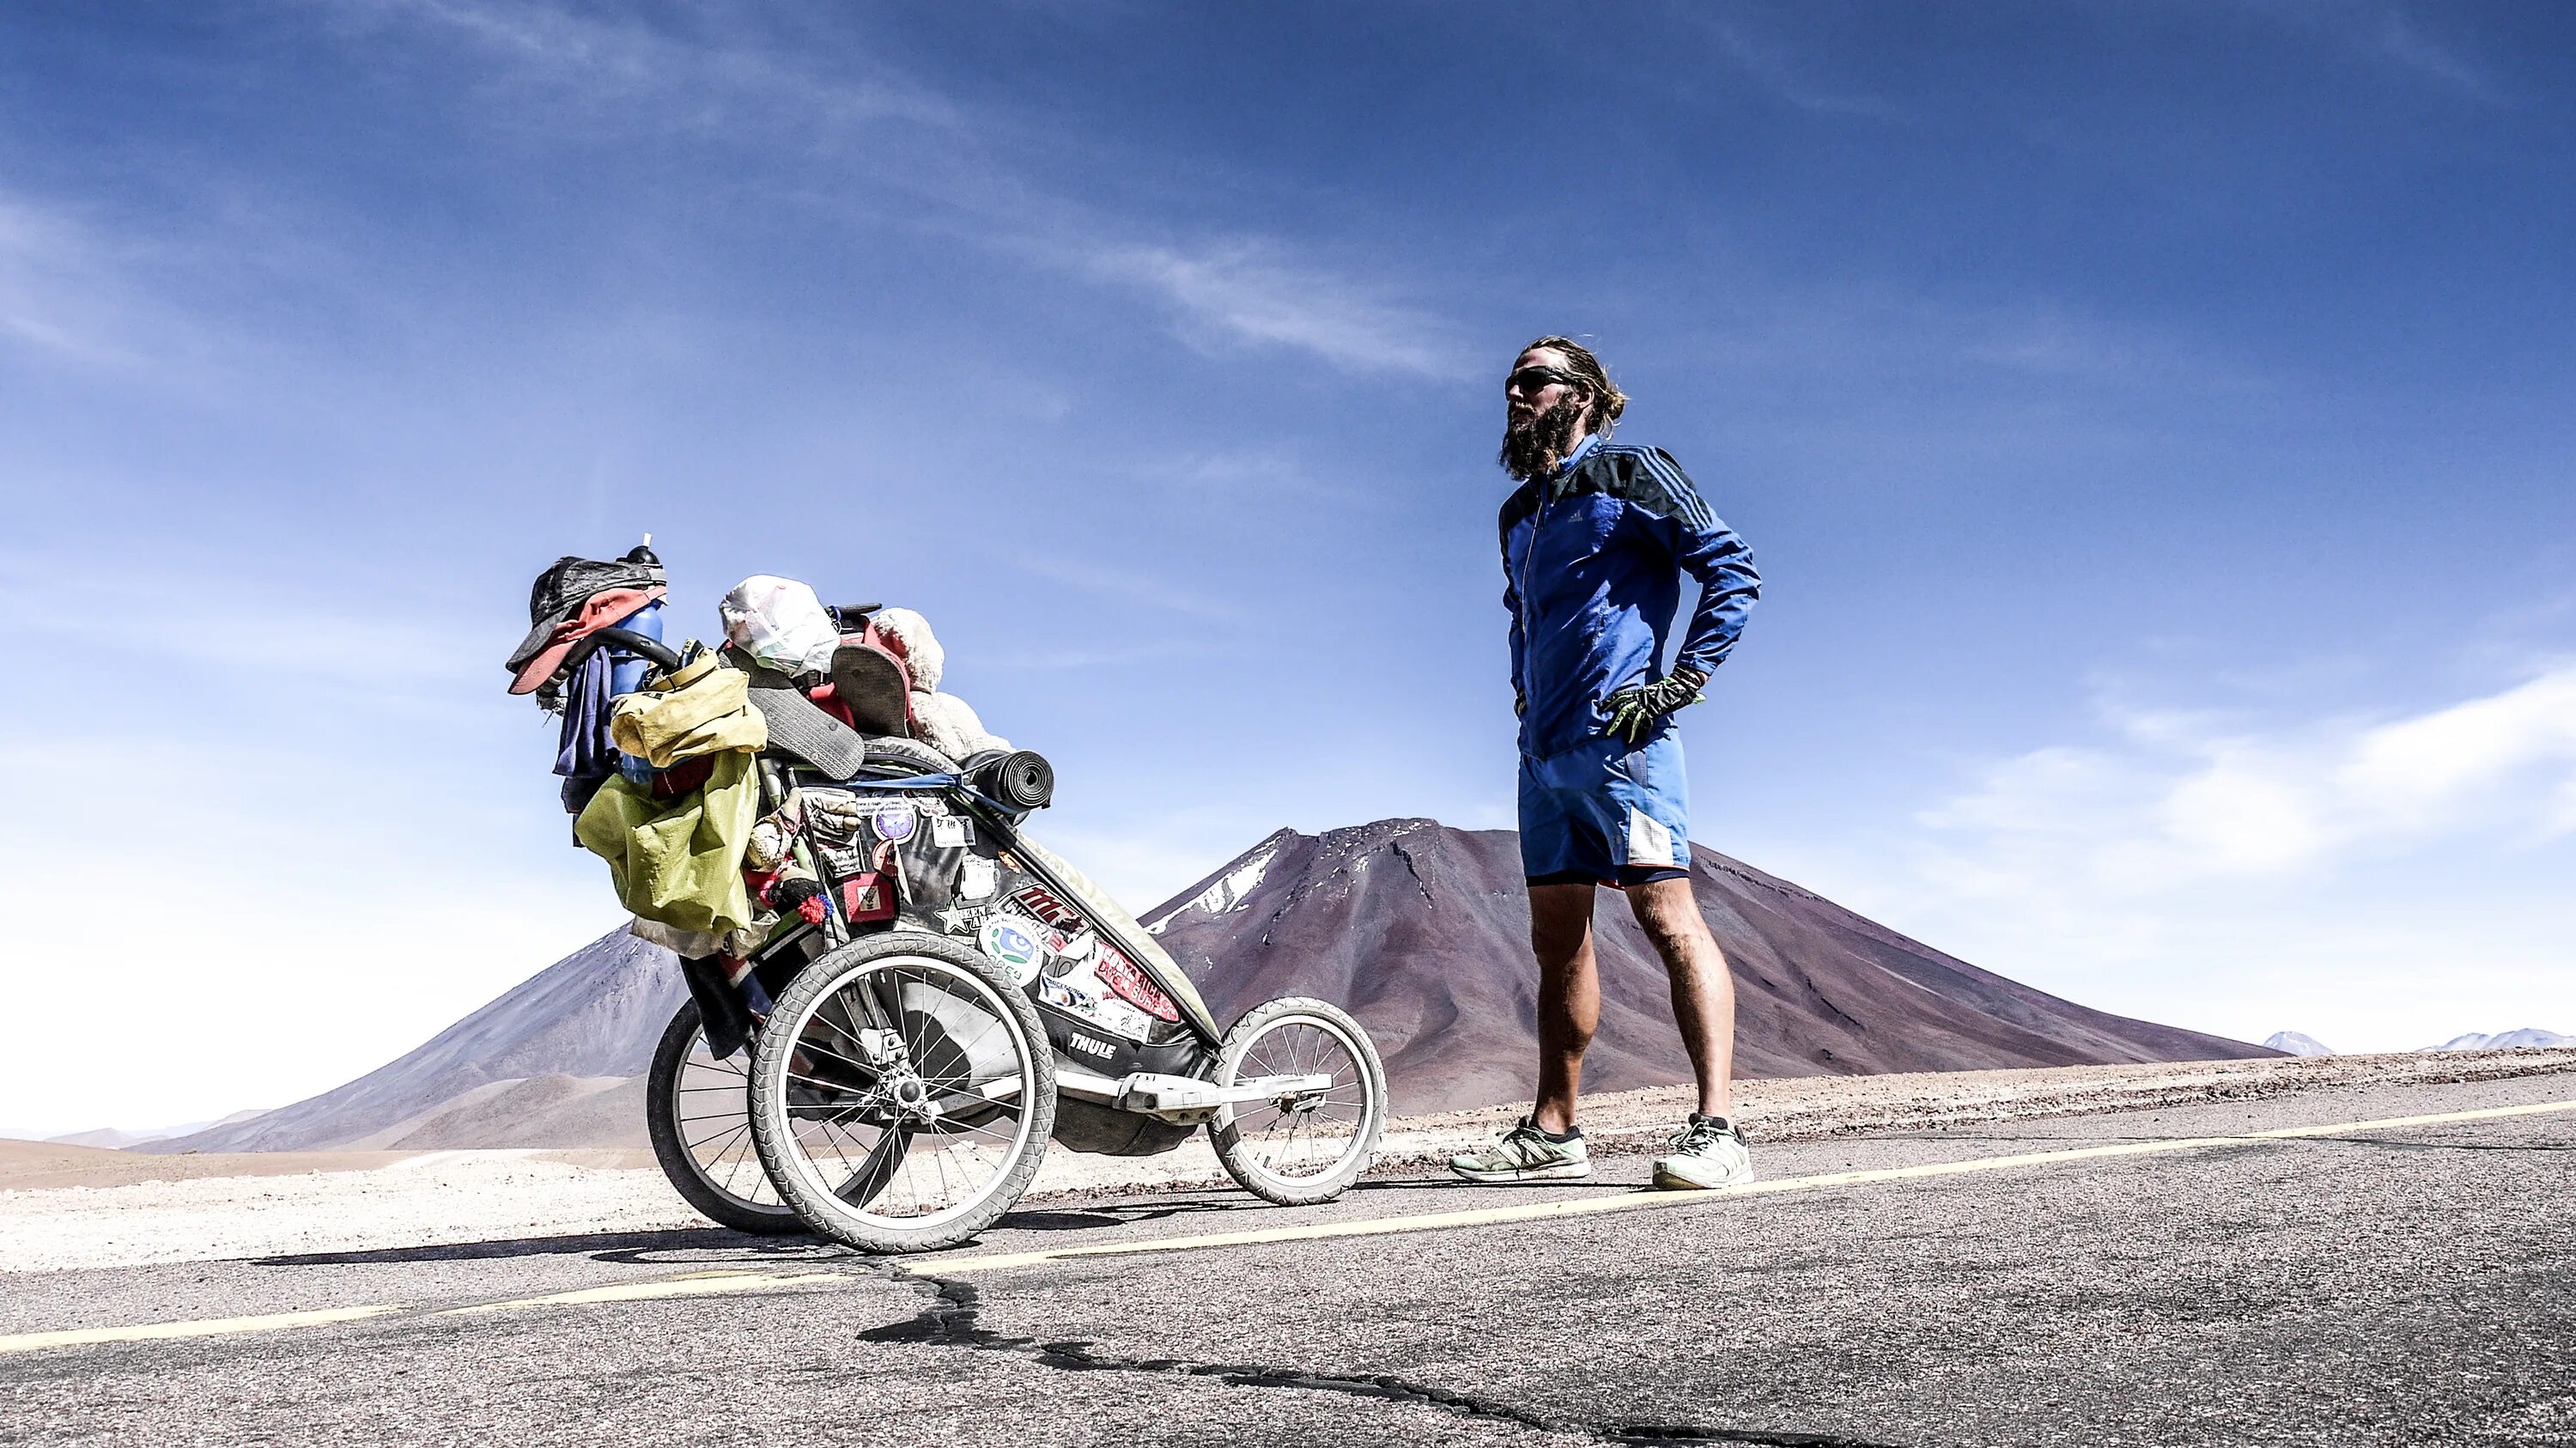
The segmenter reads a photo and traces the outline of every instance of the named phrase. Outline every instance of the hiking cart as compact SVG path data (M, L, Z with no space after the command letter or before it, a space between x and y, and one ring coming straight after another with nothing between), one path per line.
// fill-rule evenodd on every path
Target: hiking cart
M703 961L688 960L692 997L667 1028L649 1080L652 1143L675 1188L710 1219L752 1233L806 1229L872 1253L931 1250L964 1241L1007 1212L1034 1180L1050 1141L1079 1152L1139 1156L1169 1152L1204 1131L1226 1173L1249 1192L1286 1206L1336 1198L1369 1164L1389 1109L1384 1069L1365 1029L1336 1005L1300 997L1268 1001L1221 1028L1177 964L1131 916L1022 828L1052 798L1052 769L1035 753L997 750L957 761L895 731L867 732L815 702L820 690L729 648L723 663L748 675L746 698L766 729L754 762L763 825L788 831L787 851L829 904L789 918L737 967L733 993L713 987ZM656 639L614 626L593 631L578 648L642 659L658 680L682 670L683 658ZM860 721L901 717L865 707L866 679L843 672L844 647L833 674Z

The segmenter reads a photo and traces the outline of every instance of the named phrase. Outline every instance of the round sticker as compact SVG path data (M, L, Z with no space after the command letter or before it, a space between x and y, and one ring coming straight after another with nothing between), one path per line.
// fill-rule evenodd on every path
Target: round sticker
M1036 928L1032 923L1009 916L996 916L986 920L979 929L978 942L982 953L1005 967L1014 985L1024 987L1037 975L1042 948Z
M915 831L915 815L912 806L906 802L898 801L880 806L873 819L873 827L880 839L890 842L899 842L909 839Z

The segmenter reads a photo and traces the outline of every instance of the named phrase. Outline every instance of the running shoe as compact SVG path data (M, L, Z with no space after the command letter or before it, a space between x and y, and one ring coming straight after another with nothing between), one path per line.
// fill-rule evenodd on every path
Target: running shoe
M1673 1139L1671 1153L1653 1161L1653 1185L1669 1189L1716 1189L1743 1185L1755 1179L1748 1148L1738 1128L1724 1119L1692 1113L1682 1131Z
M1493 1147L1481 1152L1453 1155L1449 1164L1454 1174L1469 1181L1487 1183L1584 1179L1593 1174L1587 1148L1578 1130L1565 1141L1554 1140L1537 1128L1532 1118L1523 1117Z

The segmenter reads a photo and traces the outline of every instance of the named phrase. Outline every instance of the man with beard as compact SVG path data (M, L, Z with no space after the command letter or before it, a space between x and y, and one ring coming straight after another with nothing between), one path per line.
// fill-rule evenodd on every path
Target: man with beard
M1539 1068L1535 1108L1489 1150L1452 1157L1455 1174L1479 1182L1582 1179L1592 1168L1574 1117L1583 1055L1598 1023L1600 1000L1591 927L1596 887L1619 888L1667 968L1677 1021L1696 1074L1700 1104L1652 1170L1658 1187L1717 1188L1752 1180L1748 1149L1730 1117L1734 996L1727 964L1696 909L1691 883L1683 758L1671 716L1693 701L1738 639L1761 583L1745 546L1710 510L1669 453L1607 440L1627 402L1591 351L1563 336L1546 336L1524 349L1506 381L1507 427L1499 461L1521 484L1500 511L1513 684L1520 721L1519 826L1539 974ZM1659 669L1686 572L1699 584L1700 598L1670 669Z

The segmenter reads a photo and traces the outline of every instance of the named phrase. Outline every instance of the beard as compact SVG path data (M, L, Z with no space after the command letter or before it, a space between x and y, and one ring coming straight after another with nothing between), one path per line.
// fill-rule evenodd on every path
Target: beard
M1567 396L1518 424L1508 423L1497 461L1515 479L1526 481L1546 475L1561 463L1582 431L1590 400Z

